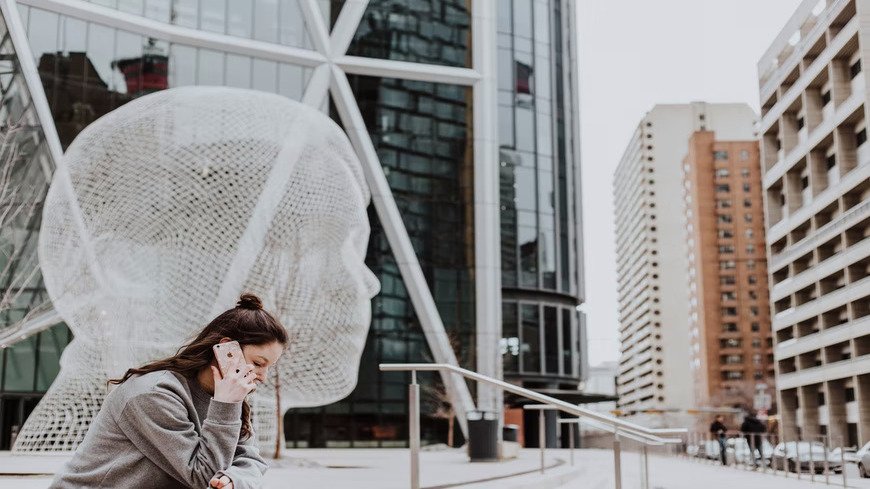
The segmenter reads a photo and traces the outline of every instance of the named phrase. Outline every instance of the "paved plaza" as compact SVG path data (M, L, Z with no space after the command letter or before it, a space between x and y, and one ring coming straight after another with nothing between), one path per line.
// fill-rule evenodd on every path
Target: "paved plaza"
M515 460L499 463L468 463L464 452L460 450L425 452L421 455L422 485L424 489L446 489L454 487L485 489L542 489L561 488L610 489L614 487L612 453L604 450L576 450L575 465L571 466L569 450L548 450L546 457L547 470L543 476L539 472L539 451L525 448ZM405 489L409 487L408 450L397 449L359 450L305 450L287 450L286 456L267 473L265 488L332 489L351 487L357 489ZM831 475L830 486L825 485L824 476L817 476L814 484L805 473L800 481L792 473L788 479L782 476L720 466L673 457L650 456L651 489L732 489L737 488L796 489L816 487L843 487L842 477ZM43 489L49 485L52 474L68 459L60 456L17 456L0 451L0 488ZM640 489L640 458L634 453L623 453L623 489ZM870 488L870 479L858 479L855 467L851 466L847 478L847 488Z

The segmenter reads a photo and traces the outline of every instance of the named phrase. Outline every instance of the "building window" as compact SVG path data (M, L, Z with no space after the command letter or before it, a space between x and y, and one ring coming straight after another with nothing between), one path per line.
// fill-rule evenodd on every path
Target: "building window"
M725 214L719 214L718 217L718 222L721 223L731 223L732 219L731 215Z
M817 391L817 404L820 406L824 406L826 403L824 392L819 391L818 393Z
M748 270L754 270L756 266L756 264L755 260L751 259L750 259L746 261L746 266Z
M804 117L803 116L799 116L796 121L798 131L799 130L803 129L805 125Z
M743 191L748 193L749 192L751 191L751 185L748 183L743 183Z
M725 229L719 229L718 232L718 237L721 238L733 238L733 233L731 230Z
M725 199L720 199L718 200L717 201L717 208L719 209L723 209L730 208L731 206L731 200Z
M822 105L824 106L831 102L831 94L830 90L829 90L822 93L821 96Z
M723 292L721 295L721 300L724 301L736 301L737 297L735 292L729 292L731 291L727 292Z
M745 161L749 159L750 155L749 151L744 149L740 151L740 159L741 161Z
M726 178L730 176L730 171L726 168L718 168L720 169L716 169L715 174L716 178Z
M727 380L741 380L745 377L744 376L742 371L729 371L723 373L723 377Z
M741 176L744 178L749 178L750 176L750 170L747 168L742 168L741 171Z
M809 177L807 176L803 176L801 179L801 188L802 190L808 188L809 186Z
M724 307L720 309L723 316L737 316L737 308L735 307Z
M852 387L847 387L845 390L844 394L844 398L845 402L852 402L856 400L855 393L855 389Z
M757 338L753 338L752 341L752 347L758 349L759 347L760 349L762 344L761 339Z
M736 266L736 262L733 260L725 260L719 262L719 269L721 270L725 270L734 269Z
M720 348L737 348L741 347L742 341L741 339L732 338L720 340Z
M726 275L724 276L720 276L720 285L732 285L736 284L736 277L732 275Z
M759 332L760 330L760 323L758 322L752 322L751 325L751 331L754 332ZM752 315L758 316L757 315L757 308L753 308L751 309L755 309L755 314Z
M753 301L758 299L758 296L756 291L755 290L752 290L748 291L748 298Z
M727 355L722 357L722 363L732 365L735 364L739 364L743 363L743 359L742 355L733 354L731 355Z
M833 153L832 154L827 156L826 161L826 167L829 172L832 169L836 166L836 155L837 154Z
M735 247L732 245L720 245L719 248L719 253L722 254L731 254L735 252Z
M747 223L751 223L752 221L752 214L750 213L745 213L744 216L744 222Z
M856 146L860 147L863 144L867 141L867 133L866 129L861 129L856 135Z
M850 79L853 79L858 76L861 72L861 68L862 68L860 59L859 58L856 62L851 65L850 66L849 71L850 69Z
M723 323L723 332L738 332L738 328L736 323L730 322L726 322L728 323Z
M716 192L719 193L726 193L730 192L730 186L727 184L720 184L716 185Z
M754 254L755 252L755 245L753 244L747 244L746 247L746 253L749 254Z
M752 238L754 233L752 229L746 229L744 232L746 238Z
M749 198L743 200L743 204L744 208L750 208L752 207L752 203L751 199L747 199Z
M754 275L749 275L747 278L749 284L752 285L753 285L757 283L757 277Z
M719 150L718 151L714 151L714 159L719 161L728 160L728 151Z

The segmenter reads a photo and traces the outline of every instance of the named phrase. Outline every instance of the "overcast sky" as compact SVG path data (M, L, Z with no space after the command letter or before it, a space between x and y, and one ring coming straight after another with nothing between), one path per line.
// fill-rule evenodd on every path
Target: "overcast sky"
M613 172L634 129L642 116L657 103L718 102L746 102L758 112L757 62L801 2L795 0L578 0L581 132L586 278L586 310L588 323L590 365L618 358L617 317L612 189Z

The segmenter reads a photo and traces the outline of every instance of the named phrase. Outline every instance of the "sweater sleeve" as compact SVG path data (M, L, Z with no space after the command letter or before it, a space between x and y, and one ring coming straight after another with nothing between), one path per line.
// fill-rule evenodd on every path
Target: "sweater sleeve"
M206 418L203 422L201 435L196 431L194 423L189 419L187 409L181 399L165 392L152 391L130 398L117 420L121 430L146 457L172 477L187 486L207 488L212 476L218 471L231 465L241 429L241 403L227 403L211 400Z
M234 489L258 489L262 487L262 479L268 465L260 455L255 436L253 434L245 440L239 442L234 455L232 465L228 468L217 473L215 477L219 477L225 474L233 483Z

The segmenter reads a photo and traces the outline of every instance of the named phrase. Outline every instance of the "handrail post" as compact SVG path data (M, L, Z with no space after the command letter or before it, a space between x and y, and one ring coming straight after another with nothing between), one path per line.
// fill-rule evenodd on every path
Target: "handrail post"
M417 382L416 370L411 370L411 383L409 386L409 429L410 465L411 489L420 489L420 465L419 461L420 453L420 412L419 385Z
M569 423L569 437L570 459L570 463L573 467L575 463L574 454L575 445L574 438L574 423ZM578 424L578 435L580 430Z
M845 439L842 437L840 438L841 444L840 450L841 464L841 471L843 483L843 488L847 488L847 483L846 466L844 452Z
M641 489L649 489L649 476L648 453L648 447L645 443L641 445L641 458Z
M539 436L540 458L540 471L542 475L545 471L545 435L544 424L545 422L544 411L542 408L539 412L539 426L538 432Z
M824 452L824 462L825 484L830 486L830 475L829 452L828 450L830 441L828 433L827 435L822 435L822 440Z
M615 485L615 489L622 489L621 468L621 448L620 443L619 432L618 428L616 428L614 434L613 450L614 456L614 463Z

